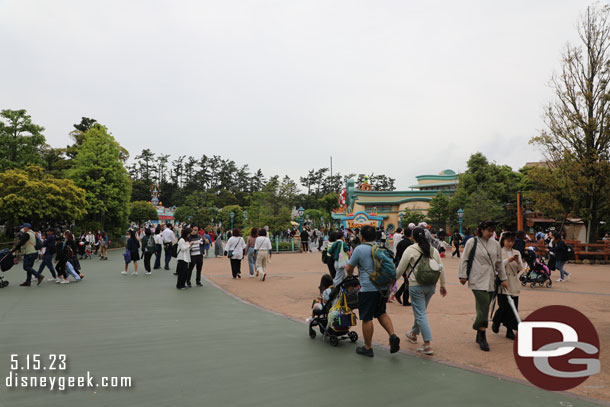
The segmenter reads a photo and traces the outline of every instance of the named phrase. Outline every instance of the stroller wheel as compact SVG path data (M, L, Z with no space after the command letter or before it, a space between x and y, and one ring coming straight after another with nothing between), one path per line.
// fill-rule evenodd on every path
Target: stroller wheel
M335 347L338 346L339 342L338 337L333 335L331 336L330 337L330 344Z
M9 285L9 282L7 281L2 281L2 283L0 287L1 288L3 288Z
M530 287L533 288L535 288L536 284L536 282L532 282L534 283L531 283Z
M552 286L552 282L550 278L549 280L547 280L546 284L545 284L547 288L550 288Z
M527 281L525 280L523 280L521 284L525 287L527 285Z
M309 335L311 339L315 339L316 337L316 333L314 329L310 327L309 330Z
M350 331L348 335L351 342L354 343L358 340L358 336L357 332L354 331Z

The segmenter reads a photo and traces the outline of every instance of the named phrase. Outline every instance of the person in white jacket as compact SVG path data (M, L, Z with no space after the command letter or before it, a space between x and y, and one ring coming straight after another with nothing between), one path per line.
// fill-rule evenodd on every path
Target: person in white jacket
M177 289L182 290L186 289L186 283L188 275L188 269L191 258L190 257L190 250L193 243L188 241L190 233L190 229L184 228L181 232L181 237L177 243L178 247L177 248L178 252L177 257L177 266L176 270L177 276Z
M267 233L265 229L261 229L263 230L259 230L259 235L256 240L254 248L256 255L256 276L260 277L261 281L265 281L266 275L266 268L271 257L272 247L271 240L267 237Z
M232 236L228 240L225 246L225 249L230 260L230 262L233 279L241 278L241 263L244 257L244 253L246 248L246 243L241 235L241 231L237 228L232 229Z
M440 281L440 292L443 297L447 295L445 275L438 250L432 246L426 236L426 230L422 228L418 227L413 230L413 239L415 243L409 246L403 254L396 271L398 277L407 272L409 284L409 293L414 316L414 322L412 328L406 335L407 339L412 343L417 343L417 335L421 333L424 342L423 347L417 349L418 352L427 355L434 355L431 344L432 337L427 315L427 308L430 301L435 292L436 282L432 284L428 284L419 282L417 276L418 268L427 266L433 271L438 272L437 281Z

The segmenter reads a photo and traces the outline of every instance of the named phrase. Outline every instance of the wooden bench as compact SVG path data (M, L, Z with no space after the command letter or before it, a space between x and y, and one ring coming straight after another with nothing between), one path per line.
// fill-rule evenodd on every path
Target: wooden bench
M578 243L574 244L574 248L575 260L580 260L581 257L592 256L603 256L604 260L608 260L610 255L610 247L606 244L594 244Z

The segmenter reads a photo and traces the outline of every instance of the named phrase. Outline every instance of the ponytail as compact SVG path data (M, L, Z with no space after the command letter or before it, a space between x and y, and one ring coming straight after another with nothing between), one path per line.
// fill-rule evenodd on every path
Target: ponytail
M413 230L413 238L418 245L422 251L424 257L429 258L431 257L430 252L431 251L430 247L430 243L426 237L425 230L422 228L418 227Z

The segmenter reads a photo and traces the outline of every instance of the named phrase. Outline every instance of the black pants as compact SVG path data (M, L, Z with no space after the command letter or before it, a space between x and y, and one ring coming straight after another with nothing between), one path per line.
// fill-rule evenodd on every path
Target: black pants
M241 274L240 267L241 269L241 263L242 259L235 259L231 258L230 261L232 274L233 278L237 278L238 275Z
M498 308L495 313L493 317L493 323L497 325L503 324L508 329L517 330L518 323L515 316L513 311L508 302L507 295L505 294L498 294L497 297L498 304ZM515 307L518 311L518 306L519 296L511 296L515 304Z
M172 256L172 244L170 243L166 243L164 244L165 260L165 268L168 269Z
M455 245L455 250L452 254L452 256L456 255L457 253L457 257L460 258L460 254L459 245Z
M302 250L306 252L308 251L308 242L306 241L302 241Z
M180 289L185 287L185 284L187 280L187 276L189 264L183 260L178 260L177 265L176 272L178 276L177 277L177 283L176 287Z
M145 252L144 255L144 265L145 269L147 272L151 272L151 266L150 262L153 252Z
M155 256L154 269L159 269L161 264L162 245L160 244L156 244L155 247Z
M331 276L334 280L336 274L336 270L334 266L334 262L335 262L334 258L331 256L330 255L327 261L327 265Z
M397 291L395 295L395 298L399 299L399 302L401 299L401 294L402 296L402 304L405 305L409 303L409 282L405 275L403 275L404 279L403 283Z
M191 261L189 264L187 279L187 283L191 286L191 280L192 272L196 265L196 283L200 283L201 281L201 276L203 261L203 255L191 255Z

